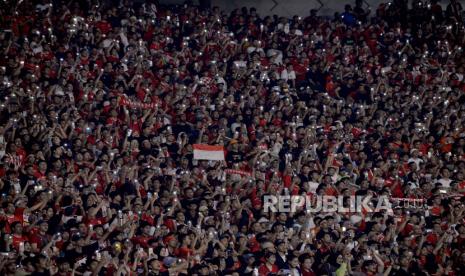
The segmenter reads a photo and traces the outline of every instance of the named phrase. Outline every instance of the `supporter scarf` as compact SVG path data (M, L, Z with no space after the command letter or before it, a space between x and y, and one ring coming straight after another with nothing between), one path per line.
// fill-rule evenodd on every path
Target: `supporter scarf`
M253 175L249 172L243 171L241 170L227 169L225 171L226 174L237 174L243 176L251 176Z

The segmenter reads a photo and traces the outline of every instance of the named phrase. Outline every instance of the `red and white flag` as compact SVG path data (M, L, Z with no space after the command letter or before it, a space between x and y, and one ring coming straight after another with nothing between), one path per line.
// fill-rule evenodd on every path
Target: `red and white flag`
M224 149L223 146L214 146L202 144L195 144L193 145L194 151L194 159L199 160L207 160L224 161L225 159Z

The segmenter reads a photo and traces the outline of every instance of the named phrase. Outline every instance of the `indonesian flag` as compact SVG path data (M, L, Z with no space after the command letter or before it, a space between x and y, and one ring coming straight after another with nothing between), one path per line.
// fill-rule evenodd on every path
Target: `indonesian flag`
M194 151L194 159L199 160L209 160L220 161L224 161L225 159L224 149L223 146L214 146L202 144L195 144L193 145Z

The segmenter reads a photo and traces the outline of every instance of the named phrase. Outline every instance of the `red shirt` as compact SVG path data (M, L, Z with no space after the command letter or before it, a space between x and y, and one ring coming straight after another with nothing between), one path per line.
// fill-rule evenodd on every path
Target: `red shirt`
M185 247L181 247L176 249L174 254L178 257L183 258L187 258L189 256L193 255L194 252L189 248Z
M272 265L271 270L265 265L267 264L264 264L259 267L259 271L258 271L260 276L266 276L270 274L271 273L277 273L279 270L278 266L274 264Z
M309 271L303 268L301 268L301 270L302 276L316 276L316 275L313 271Z
M31 245L33 244L37 244L37 248L40 250L42 248L50 241L49 237L45 234L46 235L40 235L42 234L38 233L34 235L33 234L30 240Z
M17 236L16 234L13 235L13 239L12 246L18 251L19 251L19 247L21 242L23 242L23 243L28 240L26 236L22 235L21 236Z
M434 233L429 233L431 234L427 235L426 239L429 243L434 244L436 244L438 241L438 235Z
M408 236L413 230L413 225L409 223L407 223L404 228L402 232L402 233L404 236Z
M22 224L23 224L24 220L23 214L24 210L23 208L16 208L14 214L5 214L0 220L6 220L7 222L5 226L5 232L10 233L11 231L10 225L14 222L18 221L19 222Z
M138 236L134 238L131 240L135 243L136 243L145 248L148 248L148 241L153 238L151 237L142 236Z
M96 23L96 27L104 34L105 34L109 33L111 29L112 29L110 24L108 22L104 21L100 21Z

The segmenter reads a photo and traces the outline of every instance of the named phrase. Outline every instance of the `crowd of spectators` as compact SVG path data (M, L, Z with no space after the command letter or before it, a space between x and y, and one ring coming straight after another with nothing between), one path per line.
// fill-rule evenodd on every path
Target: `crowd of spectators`
M202 9L191 4L165 7L150 1L78 1L21 0L0 2L0 231L0 275L234 275L465 275L465 131L464 28L459 1L447 3L416 1L397 0L369 9L363 1L349 4L332 18L325 18L312 9L307 17L260 16L254 8L242 8L227 14L218 8ZM305 195L373 195L401 199L415 206L396 205L392 212L354 213L263 212L263 196L280 194ZM225 161L193 160L193 144L222 145L225 149Z

